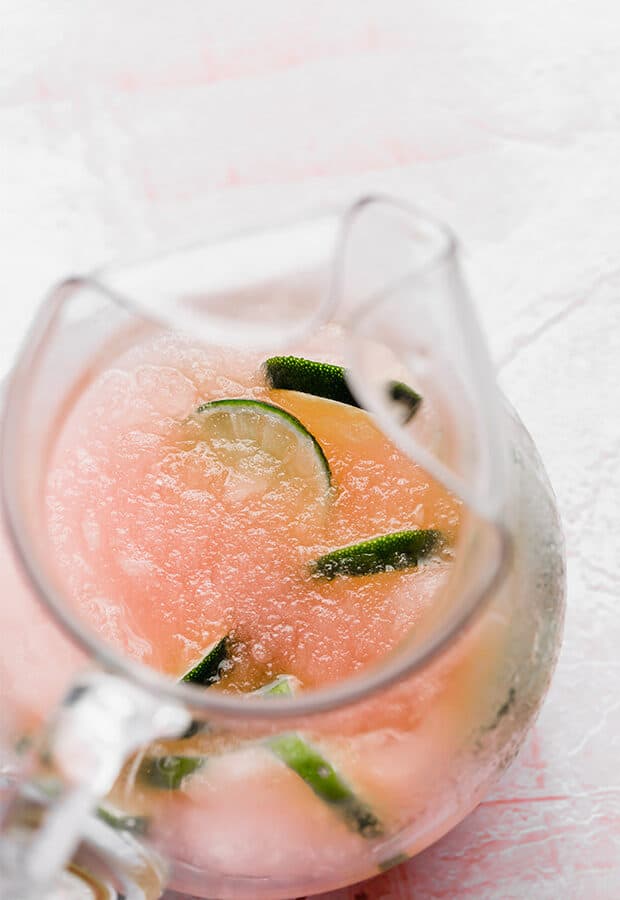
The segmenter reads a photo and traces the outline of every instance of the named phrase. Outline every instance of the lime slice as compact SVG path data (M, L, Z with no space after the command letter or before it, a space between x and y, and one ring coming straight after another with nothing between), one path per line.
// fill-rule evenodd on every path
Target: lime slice
M408 861L410 857L406 854L400 853L392 857L378 863L378 867L379 871L384 872L403 864Z
M164 790L175 790L180 788L185 778L195 772L205 764L206 756L191 756L169 755L158 757L144 757L139 768L137 778L144 786Z
M149 818L141 815L131 815L114 809L107 805L100 805L95 812L96 817L115 830L119 831L123 831L142 836L148 832Z
M356 400L348 387L344 367L328 363L314 361L294 356L279 356L267 359L264 364L264 370L269 387L278 389L293 390L336 401L356 407L360 405Z
M319 798L332 807L341 815L349 826L368 839L380 836L383 830L380 821L368 805L358 798L352 790L319 751L297 733L292 733L273 737L266 744L276 756L308 785Z
M441 539L441 532L430 529L395 532L332 551L311 562L310 567L312 574L326 578L332 579L339 575L361 576L399 569L415 567L421 557L426 556L439 546Z
M300 682L294 676L288 675L281 675L270 683L252 692L254 696L293 696L297 691Z
M395 402L401 405L404 413L402 421L402 424L407 424L413 417L417 411L422 401L422 397L415 391L403 382L395 381L391 381L388 385L388 396Z
M511 686L509 690L507 698L498 710L490 724L483 729L484 732L488 732L492 731L499 726L502 721L511 711L516 701L516 690L514 686Z
M356 407L361 407L348 387L345 368L334 364L319 362L293 356L280 356L267 359L263 365L266 379L269 386L275 389L292 390L332 400ZM404 414L402 424L409 422L418 409L422 401L422 397L405 383L398 381L390 381L387 385L388 397L403 408Z
M238 398L211 401L200 406L197 411L201 427L200 440L209 446L211 451L237 478L236 484L239 499L279 487L283 481L299 480L305 488L310 488L313 497L328 498L331 485L331 471L323 450L317 440L295 416L270 403L250 399Z
M230 642L229 637L225 636L211 646L206 653L202 660L188 671L180 680L182 683L189 683L202 686L209 686L220 680L220 669L223 662L229 658Z
M222 664L230 658L231 641L228 635L213 643L200 662L192 668L180 679L180 683L189 683L198 686L208 687L220 681ZM208 729L208 722L192 719L187 729L179 738L188 739Z

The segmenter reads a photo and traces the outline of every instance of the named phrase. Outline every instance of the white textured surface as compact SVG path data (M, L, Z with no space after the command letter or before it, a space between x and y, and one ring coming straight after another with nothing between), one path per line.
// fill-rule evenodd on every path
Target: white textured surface
M495 794L449 836L417 860L363 887L330 895L331 900L425 898L612 900L620 896L620 631L618 558L620 513L620 12L616 3L599 0L523 0L518 4L484 0L445 4L404 0L260 0L181 0L174 3L4 0L0 47L0 369L6 371L22 332L45 288L55 279L113 256L206 235L268 208L271 213L376 188L402 194L451 223L462 238L465 263L505 389L538 442L559 498L568 541L569 603L565 644L548 702L524 751Z

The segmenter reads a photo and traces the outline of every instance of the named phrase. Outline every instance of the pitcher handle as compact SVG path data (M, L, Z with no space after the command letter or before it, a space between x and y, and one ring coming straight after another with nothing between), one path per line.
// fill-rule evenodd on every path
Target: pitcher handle
M0 897L10 900L43 900L53 888L83 839L92 829L92 813L111 789L126 759L142 745L158 738L175 737L188 727L191 718L187 710L177 704L160 702L155 696L115 675L95 671L84 674L71 688L45 735L40 750L32 755L30 769L19 783L13 787L0 812Z

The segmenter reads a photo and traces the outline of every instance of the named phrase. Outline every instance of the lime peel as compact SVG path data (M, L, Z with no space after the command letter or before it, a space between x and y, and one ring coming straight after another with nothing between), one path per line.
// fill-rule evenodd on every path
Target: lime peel
M293 356L279 356L267 359L263 365L263 369L268 385L274 389L293 390L335 401L356 407L360 406L348 387L344 366L315 361Z
M191 756L169 755L158 757L146 757L142 760L138 772L138 779L143 785L160 790L176 790L180 788L185 778L194 773L205 764L207 758L203 756Z
M378 837L384 832L379 819L367 804L358 798L352 790L320 752L297 733L288 733L267 740L267 746L283 763L303 780L321 800L336 810L350 827L366 838L370 839Z
M220 680L220 668L223 662L229 658L230 652L230 640L228 636L225 636L213 643L199 663L192 667L180 680L183 683L189 683L202 686L209 686Z
M433 552L439 545L442 537L441 532L433 529L420 529L396 532L337 549L323 555L310 563L310 570L313 575L330 579L340 575L363 576L398 569L404 569L417 566L419 559Z

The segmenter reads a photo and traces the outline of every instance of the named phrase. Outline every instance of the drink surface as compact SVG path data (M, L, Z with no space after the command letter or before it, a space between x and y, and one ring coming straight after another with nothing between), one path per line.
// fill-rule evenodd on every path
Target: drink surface
M225 635L232 635L233 660L218 689L247 692L282 674L295 675L304 690L325 685L353 674L385 656L416 625L446 573L450 550L407 570L328 580L310 574L311 561L334 549L403 529L437 529L454 541L458 523L459 507L446 491L388 442L364 410L292 391L268 389L259 356L195 347L179 338L161 336L125 352L83 392L59 436L49 470L47 498L48 526L54 560L75 609L106 638L142 661L177 679L198 661L205 648ZM332 474L328 492L317 481L308 458L295 468L279 465L271 447L231 432L230 423L213 426L207 436L204 415L194 414L199 405L226 397L267 401L293 414L320 444Z

